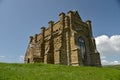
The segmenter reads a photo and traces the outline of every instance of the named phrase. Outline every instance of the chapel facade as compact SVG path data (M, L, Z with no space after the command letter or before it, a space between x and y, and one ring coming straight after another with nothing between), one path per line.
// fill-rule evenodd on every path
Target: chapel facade
M30 40L28 46L25 56L24 61L26 63L37 63L41 62L49 64L61 64L65 65L82 66L101 66L100 55L96 48L95 40L93 36L92 31L91 21L89 20L88 20L85 22L83 22L79 14L78 15L78 11L69 11L67 14L63 13L63 12L59 14L59 19L58 21L54 23L54 21L49 21L49 26L48 28L42 27L41 29L41 33L37 34L33 35L35 36L30 36Z

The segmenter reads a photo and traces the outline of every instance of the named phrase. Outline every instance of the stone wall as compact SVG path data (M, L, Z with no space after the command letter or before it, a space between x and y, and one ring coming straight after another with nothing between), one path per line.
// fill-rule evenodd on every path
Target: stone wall
M41 33L39 34L35 34L33 38L31 35L30 40L26 53L25 58L25 63L29 63L42 62L52 64L56 64L71 65L75 66L79 65L84 66L82 65L89 66L101 66L100 57L99 53L97 51L95 41L93 37L92 32L91 21L89 20L85 22L83 22L77 11L69 11L67 14L63 13L63 12L59 14L59 22L58 20L55 24L53 21L49 21L49 26L48 28L42 27L41 29ZM82 37L84 41L84 53L82 46L78 45L80 44L78 41L79 37Z

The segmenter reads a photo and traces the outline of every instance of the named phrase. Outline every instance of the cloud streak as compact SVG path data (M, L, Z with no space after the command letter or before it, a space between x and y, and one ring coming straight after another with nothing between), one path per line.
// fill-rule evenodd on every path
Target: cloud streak
M113 61L101 60L102 65L120 65L120 61Z
M5 56L0 56L0 58L5 58Z

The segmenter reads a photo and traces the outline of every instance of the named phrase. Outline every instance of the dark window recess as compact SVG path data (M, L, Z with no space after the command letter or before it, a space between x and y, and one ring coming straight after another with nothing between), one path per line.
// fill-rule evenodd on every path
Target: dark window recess
M78 40L78 44L81 50L82 59L84 59L86 50L85 47L85 42L83 38L81 37L79 37Z

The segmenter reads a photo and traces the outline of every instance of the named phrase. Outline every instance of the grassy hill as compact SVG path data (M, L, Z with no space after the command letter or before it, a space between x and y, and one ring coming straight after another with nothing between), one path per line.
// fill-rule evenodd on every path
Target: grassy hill
M94 67L90 67L68 66L58 65L42 64L43 63L37 64L12 64L4 63L0 63L0 80L120 80L120 67L119 65L116 69L116 67L112 66L109 68L110 67L98 68ZM113 67L115 68L112 68Z

